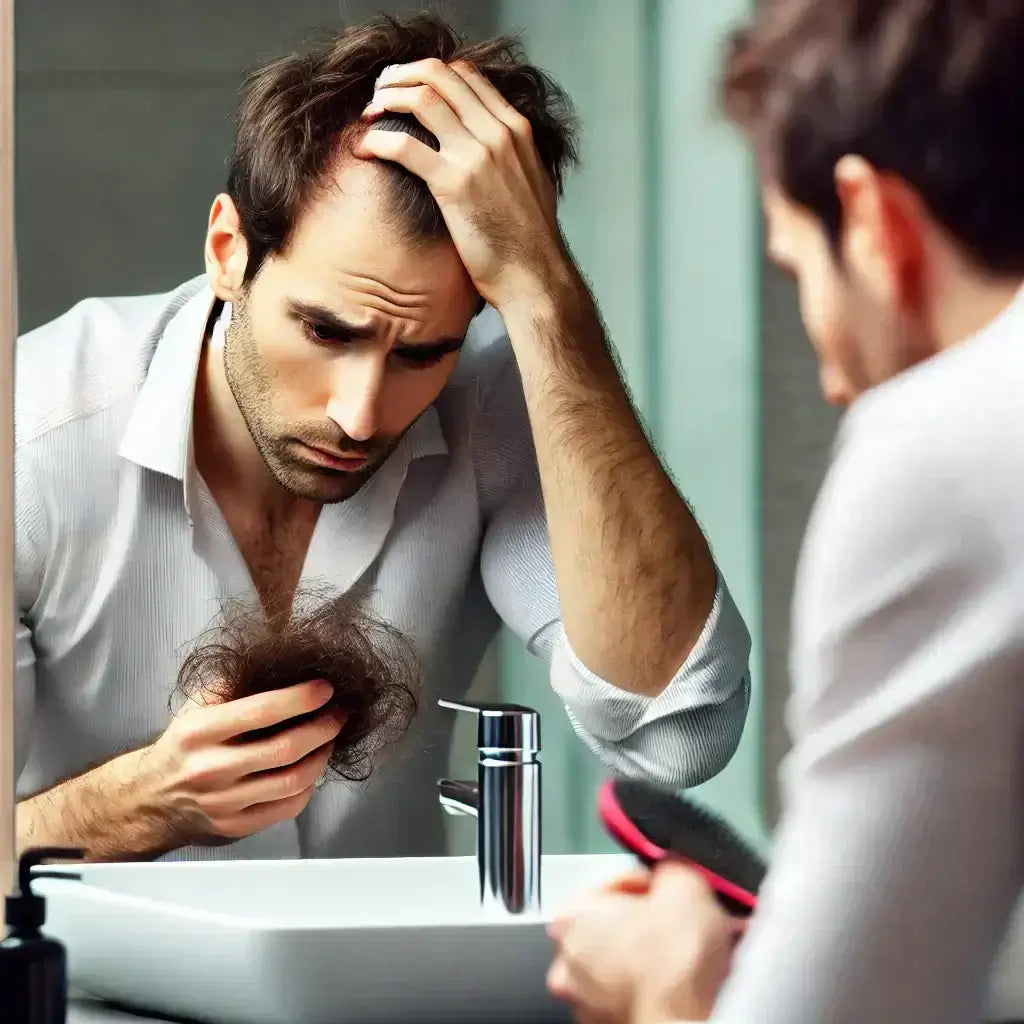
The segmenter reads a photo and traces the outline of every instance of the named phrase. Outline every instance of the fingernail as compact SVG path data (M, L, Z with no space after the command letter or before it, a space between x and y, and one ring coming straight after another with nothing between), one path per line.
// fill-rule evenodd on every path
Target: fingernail
M376 79L374 88L376 89L382 86L394 67L394 65L387 65Z
M365 119L374 117L383 112L383 108L372 102L366 106L362 112L361 117Z
M325 680L320 680L317 692L319 696L326 698L333 695L334 691L333 685L329 682Z

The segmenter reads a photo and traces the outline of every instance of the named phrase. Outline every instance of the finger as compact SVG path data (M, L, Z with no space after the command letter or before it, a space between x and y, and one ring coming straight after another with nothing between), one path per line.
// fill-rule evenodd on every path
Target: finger
M664 893L670 898L695 904L706 904L715 905L713 890L707 880L692 864L679 859L667 858L657 864L653 872L651 884L652 895Z
M224 820L218 824L218 833L227 838L242 838L284 821L293 819L306 807L313 792L312 786L297 795L273 802L260 804Z
M354 154L361 158L376 158L397 163L422 179L429 185L436 177L443 164L443 159L437 151L405 132L375 130L371 127L353 147Z
M386 69L377 80L374 102L392 88L426 85L442 98L474 136L482 140L492 132L489 127L495 119L464 77L455 71L453 67L435 57L403 65L394 65Z
M190 720L189 728L192 739L203 742L220 743L233 739L248 731L275 726L289 719L313 712L322 707L333 695L333 687L322 679L248 696L231 701L213 704L196 712L194 721Z
M577 893L563 904L554 915L549 928L555 928L560 935L564 930L565 924L572 921L585 912L603 895L608 891L604 888L596 888Z
M656 868L652 882L650 898L663 906L672 906L674 913L700 927L707 934L717 934L725 940L733 934L735 918L724 909L718 901L708 880L697 870L685 862L665 860Z
M623 876L578 894L559 909L551 924L573 920L613 902L619 902L622 898L647 894L649 887L649 872Z
M388 88L379 90L363 112L364 117L375 118L386 112L411 114L436 137L443 149L464 148L473 138L468 128L440 94L427 84L417 86Z
M330 741L317 748L293 764L275 771L259 773L244 777L240 783L223 794L223 803L230 807L230 813L237 813L260 804L272 803L298 795L315 784L323 773L334 749L334 742Z
M579 972L569 958L559 956L555 959L549 968L545 980L549 992L553 997L569 1004L573 1013L573 1019L576 1024L610 1024L621 1020L619 1015L597 1009L592 1004L605 1002L601 993L595 993L593 986L587 979L586 972Z
M464 134L477 140L495 154L514 146L514 141L509 128L491 113L465 81L448 66L440 63L440 70L428 72L425 76L429 81L417 86L387 85L378 89L364 113L372 115L379 109L399 110L415 114L422 123L426 122L417 109L396 108L393 104L392 95L424 90L420 103L431 104L428 93L433 95L450 110ZM444 145L444 140L437 130L431 129ZM450 138L459 139L453 129Z
M450 70L459 77L472 92L481 105L485 107L490 114L521 138L532 138L532 128L528 119L512 106L492 83L474 67L466 62L456 61L450 65Z
M567 963L563 957L558 956L552 962L546 975L546 987L553 997L563 1000L569 999L571 992L571 978Z
M541 163L534 142L532 126L529 120L511 105L493 84L473 66L465 62L455 61L450 68L470 87L496 123L502 125L507 138L501 141L510 140L522 164L537 187L543 188L545 184L550 185L550 176Z
M225 748L225 762L230 762L229 772L238 779L256 772L264 772L295 765L312 752L329 743L333 744L341 730L345 720L344 712L331 708L314 718L283 730L269 737Z

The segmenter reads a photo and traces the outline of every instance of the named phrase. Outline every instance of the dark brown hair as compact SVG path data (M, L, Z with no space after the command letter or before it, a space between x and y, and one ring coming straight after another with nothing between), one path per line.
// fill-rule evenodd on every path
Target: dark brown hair
M979 268L994 275L1024 274L1024 204L1020 194L1024 149L1024 8L1022 0L765 0L753 25L734 33L725 65L721 91L725 109L752 137L766 174L787 196L819 217L837 247L841 232L841 211L833 176L834 166L843 155L859 154L879 171L897 176L912 187L931 213Z
M577 161L576 122L568 96L541 70L525 62L518 40L502 36L470 46L437 14L421 12L404 19L385 16L334 33L309 52L282 57L256 70L245 82L236 116L235 138L226 189L237 209L249 250L245 281L253 279L267 256L284 252L300 213L328 176L343 137L351 129L372 97L376 79L387 66L430 58L468 63L484 74L512 106L529 121L540 160L560 192L566 170ZM396 164L386 164L393 207L406 231L415 238L440 239L447 235L442 215L425 182ZM374 122L377 129L405 131L437 149L437 139L411 115L389 115Z
M371 775L373 754L403 737L416 714L420 668L412 646L400 631L365 611L365 594L358 591L337 595L320 588L306 587L296 596L296 607L289 617L267 617L258 602L234 601L226 603L221 621L198 639L185 658L178 675L176 689L182 696L202 702L207 692L225 701L321 678L333 684L334 694L324 708L272 728L246 733L247 741L283 730L332 707L345 711L347 717L336 739L328 767L328 777L358 781Z

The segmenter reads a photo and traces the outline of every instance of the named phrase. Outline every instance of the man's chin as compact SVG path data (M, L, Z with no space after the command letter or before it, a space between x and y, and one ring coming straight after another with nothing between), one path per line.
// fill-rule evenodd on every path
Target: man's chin
M342 471L304 464L292 464L276 467L275 476L282 487L298 498L323 504L337 503L354 495L379 468L380 463L375 461L355 471Z

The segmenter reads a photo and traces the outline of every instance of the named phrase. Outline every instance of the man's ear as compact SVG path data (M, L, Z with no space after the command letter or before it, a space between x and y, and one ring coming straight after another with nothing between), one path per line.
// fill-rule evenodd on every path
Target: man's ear
M879 172L860 156L845 156L836 164L835 182L842 209L844 261L882 302L916 310L922 300L923 244L917 199L902 182Z
M206 270L209 282L216 296L225 301L234 302L243 285L248 258L248 247L241 229L237 209L229 196L222 193L215 198L211 208L204 250Z

